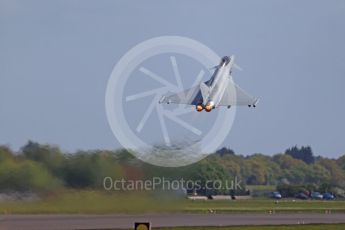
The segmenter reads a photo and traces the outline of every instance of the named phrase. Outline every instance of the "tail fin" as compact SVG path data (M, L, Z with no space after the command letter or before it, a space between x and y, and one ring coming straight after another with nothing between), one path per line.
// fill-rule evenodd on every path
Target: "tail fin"
M200 89L204 104L206 102L209 95L209 91L210 91L209 87L203 82L201 82L200 85Z
M234 62L235 58L235 56L233 55L230 57L232 62L233 62L233 66L234 68L239 70L242 71L243 69L238 65Z

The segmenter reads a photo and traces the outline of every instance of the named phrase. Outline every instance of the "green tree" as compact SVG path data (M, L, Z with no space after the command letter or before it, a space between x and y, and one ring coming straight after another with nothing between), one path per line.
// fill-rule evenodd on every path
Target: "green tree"
M21 150L25 158L35 161L39 163L54 175L60 178L62 177L62 168L65 158L64 153L63 155L58 147L56 147L48 145L42 145L38 143L30 141L26 144L26 145L21 148Z
M327 159L322 159L317 162L317 163L322 166L329 171L330 175L330 184L344 188L345 186L345 176L344 172L339 166L335 160Z
M313 154L312 150L310 146L303 146L300 148L297 147L297 146L293 146L295 147L290 148L285 151L285 154L289 155L296 159L299 159L303 161L308 164L310 164L314 163L315 159L313 155Z
M12 158L9 158L0 162L0 191L39 191L37 192L45 191L51 191L61 186L61 181L54 177L44 168L39 164L33 161L29 160L20 160Z
M75 188L79 188L96 187L100 188L102 185L104 177L109 176L113 178L119 177L122 173L121 169L117 162L113 154L108 152L100 151L88 152L80 151L76 153L68 155L64 163L63 170L63 177L65 182L67 186Z

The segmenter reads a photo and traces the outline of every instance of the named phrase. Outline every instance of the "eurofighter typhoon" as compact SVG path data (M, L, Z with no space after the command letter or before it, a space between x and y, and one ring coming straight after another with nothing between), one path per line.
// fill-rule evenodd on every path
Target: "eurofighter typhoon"
M232 76L232 68L239 68L234 62L234 56L232 55L231 57L225 56L222 58L218 66L214 66L215 70L212 76L209 80L184 91L179 93L166 96L164 96L160 99L160 103L194 105L198 112L205 110L206 112L210 112L214 109L221 106L226 106L228 109L232 106L242 106L255 107L258 102L258 98L251 96L234 83Z

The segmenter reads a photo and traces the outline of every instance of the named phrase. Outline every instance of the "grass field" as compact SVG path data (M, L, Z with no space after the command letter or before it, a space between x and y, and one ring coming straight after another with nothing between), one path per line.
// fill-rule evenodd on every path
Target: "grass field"
M306 201L288 199L275 202L274 200L266 199L261 200L259 199L252 200L247 200L223 201L216 201L194 202L189 202L186 206L184 210L194 212L205 212L210 209L215 211L222 212L271 212L269 211L276 212L324 212L328 211L335 212L345 212L345 201L327 201L305 200Z
M97 191L69 191L56 192L56 193L35 201L24 201L0 202L0 213L4 214L17 213L23 214L34 213L92 213L96 214L113 213L133 213L156 212L195 212L199 213L214 212L257 212L261 213L268 212L329 212L345 212L345 201L313 201L309 200L305 201L298 200L294 201L290 200L282 200L277 203L273 200L253 200L205 201L192 201L185 198L156 193L109 193Z
M282 230L326 230L324 229L331 230L341 230L345 229L345 225L343 224L320 224L316 225L292 225L270 226L245 226L223 227L191 227L183 228L185 227L165 228L153 228L153 230L192 230L190 229L197 230L277 230L275 229Z

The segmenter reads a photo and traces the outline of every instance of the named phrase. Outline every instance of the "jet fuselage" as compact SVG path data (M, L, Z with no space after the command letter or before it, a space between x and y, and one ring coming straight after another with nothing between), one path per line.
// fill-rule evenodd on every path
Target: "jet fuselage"
M232 66L233 66L234 60L234 56L230 57L226 56L222 58L220 63L217 67L208 84L209 89L209 93L207 97L205 99L202 104L206 111L210 111L214 108L217 107L222 98L225 91L228 85L228 81L231 81L230 75Z

